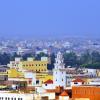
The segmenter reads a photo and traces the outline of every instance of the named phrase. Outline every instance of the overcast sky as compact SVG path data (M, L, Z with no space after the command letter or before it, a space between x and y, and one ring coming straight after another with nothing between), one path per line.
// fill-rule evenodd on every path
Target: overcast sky
M0 0L0 36L9 37L33 37L33 38L38 37L40 38L45 37L62 37L66 36L84 37L88 36L89 37L100 37L100 0Z

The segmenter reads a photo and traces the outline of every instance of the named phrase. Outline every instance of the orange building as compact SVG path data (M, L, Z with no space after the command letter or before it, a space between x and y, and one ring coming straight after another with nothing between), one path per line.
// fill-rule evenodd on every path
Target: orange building
M98 86L74 86L76 87L72 87L72 97L74 100L100 100L100 87ZM82 98L83 98L84 99L82 99Z

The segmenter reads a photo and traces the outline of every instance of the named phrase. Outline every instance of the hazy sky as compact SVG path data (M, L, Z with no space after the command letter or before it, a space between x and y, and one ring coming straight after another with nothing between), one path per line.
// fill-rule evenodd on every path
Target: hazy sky
M32 38L39 37L48 37L46 36L53 37L58 37L63 36L61 37L68 36L86 36L96 37L100 37L100 0L0 0L0 36L11 37L9 36L15 37L13 36L22 37L34 37Z

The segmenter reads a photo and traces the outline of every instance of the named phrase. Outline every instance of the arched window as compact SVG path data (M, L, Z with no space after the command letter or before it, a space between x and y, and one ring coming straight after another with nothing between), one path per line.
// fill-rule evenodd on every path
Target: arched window
M9 96L8 99L9 100L10 100Z
M31 65L32 64L28 65L31 66Z
M16 100L16 98L13 99Z
M7 97L4 99L7 100ZM1 99L0 98L0 100L1 100Z

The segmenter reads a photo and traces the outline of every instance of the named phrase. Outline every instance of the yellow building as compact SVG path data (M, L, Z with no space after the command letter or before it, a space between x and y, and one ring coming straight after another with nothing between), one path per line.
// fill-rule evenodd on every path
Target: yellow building
M23 73L16 70L17 69L12 68L8 70L8 78L15 78L24 77Z
M53 75L49 74L45 72L41 72L43 73L36 73L36 81L37 79L36 83L38 84L38 82L40 86L41 85L46 81L50 79L51 80L53 80Z
M48 61L43 59L44 60L41 60L37 61L32 58L28 58L27 61L20 60L22 59L20 58L15 58L15 61L10 61L10 64L8 64L8 67L17 69L21 71L24 70L22 71L27 70L28 70L36 72L46 72L47 71L47 67Z
M48 73L48 71L47 67L48 61L42 58L42 59L38 61L31 59L33 58L28 58L27 61L24 61L20 59L16 58L15 61L11 61L9 65L10 69L8 71L8 77L11 78L18 78L23 77L23 79L26 71L30 71L36 74L36 78L35 76L34 80L36 83L37 84L42 85L42 83L50 79L51 80L53 80L53 75ZM28 77L33 74L27 74L27 78Z
M47 70L47 61L21 61L18 66L20 68L18 69L25 70L29 70L37 72L46 72Z

